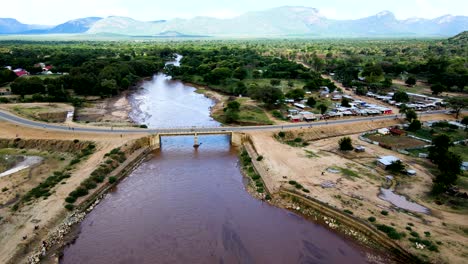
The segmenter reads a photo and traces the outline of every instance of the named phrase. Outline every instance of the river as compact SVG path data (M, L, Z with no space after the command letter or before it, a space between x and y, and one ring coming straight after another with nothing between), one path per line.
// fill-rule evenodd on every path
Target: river
M237 149L231 146L227 136L200 136L201 148L193 149L193 137L163 137L161 149L154 152L151 158L136 169L90 213L80 225L80 234L75 243L65 249L61 263L200 263L366 263L365 253L361 247L339 235L292 212L269 205L250 196L245 189L245 183L238 166ZM193 89L162 75L156 75L153 80L142 84L143 89L136 93L134 101L138 107L133 114L137 120L144 120L149 127L174 126L210 126L219 124L209 118L209 107L214 103L194 93ZM180 105L185 99L188 104Z

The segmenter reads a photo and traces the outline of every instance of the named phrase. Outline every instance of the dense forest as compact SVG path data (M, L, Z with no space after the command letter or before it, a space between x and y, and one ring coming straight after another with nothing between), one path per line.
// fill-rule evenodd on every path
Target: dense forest
M46 101L67 101L76 102L82 95L112 96L133 85L143 78L161 71L183 81L206 85L227 94L236 95L247 95L271 105L284 96L278 85L281 82L301 81L305 90L318 90L320 86L327 86L332 90L337 89L332 82L321 77L322 73L332 74L346 86L354 86L363 93L369 89L383 92L392 86L392 80L398 78L405 80L410 85L417 80L424 81L435 87L439 93L443 91L465 92L468 81L468 48L466 44L468 33L466 32L447 40L230 40L192 40L176 42L169 41L151 42L40 42L6 41L0 43L0 86L10 82L11 91L25 100ZM56 78L40 78L42 69L37 63L51 65ZM165 61L171 60L175 53L183 55L181 67L164 66ZM22 68L29 72L31 76L19 78L4 66L11 66L11 69ZM265 85L247 80L266 79L271 81ZM25 98L26 94L35 96Z

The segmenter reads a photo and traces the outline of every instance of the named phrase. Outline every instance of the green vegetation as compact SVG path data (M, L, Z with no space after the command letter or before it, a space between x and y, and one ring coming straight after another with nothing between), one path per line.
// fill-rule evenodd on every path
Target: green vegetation
M368 221L372 223L376 221L376 218L372 216L368 218Z
M377 229L387 234L388 237L395 240L399 240L405 236L405 235L406 234L397 232L395 228L382 224L376 224Z
M352 143L352 141L350 137L343 137L345 138L341 138L338 143L339 143L339 149L343 151L349 151L354 149Z
M382 215L386 216L390 213L388 211L384 210L382 210L381 213Z

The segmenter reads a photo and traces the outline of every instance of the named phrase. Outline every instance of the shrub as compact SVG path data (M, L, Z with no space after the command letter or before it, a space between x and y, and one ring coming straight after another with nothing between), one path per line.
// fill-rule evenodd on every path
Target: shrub
M71 160L69 164L71 166L76 164L80 162L81 160L78 158L74 158L76 159Z
M261 155L259 156L258 156L256 160L258 161L262 161L264 157Z
M291 185L295 185L298 183L296 181L292 180L291 179L288 183Z
M390 213L388 211L384 210L383 211L382 209L381 214L386 216Z
M426 237L430 237L431 235L432 234L428 231L425 231L424 233Z
M69 196L65 198L65 201L68 203L74 203L76 200L76 198L72 196Z
M278 133L278 135L280 138L284 138L285 136L285 132L281 131Z
M73 142L74 144L75 142L75 144L79 142L79 140L78 139L74 139Z
M297 183L295 185L296 190L297 189L302 189L303 187L301 184Z
M306 193L310 193L310 191L308 189L304 188L301 190Z
M302 138L298 137L294 139L294 142L298 143L302 142Z
M72 211L74 209L74 205L72 204L68 204L70 203L67 204L64 206L67 210Z
M97 187L97 184L91 179L85 179L87 180L83 181L82 186L87 189L89 190L93 189Z
M418 233L414 231L410 232L410 235L414 237L419 238L420 237Z
M71 196L76 198L84 196L88 194L88 190L84 188L80 187L78 187L78 188L70 193L69 196Z
M266 200L271 200L271 197L268 193L265 197Z
M253 180L257 180L261 178L260 175L256 174L255 174L251 177Z
M395 240L398 240L405 236L404 233L399 233L392 227L381 224L377 224L379 225L376 225L378 230L379 230L387 234L388 237Z
M405 229L409 231L412 231L412 228L408 226L405 228Z
M148 128L148 126L143 124L143 125L138 126L141 128L145 128L144 129Z
M368 221L371 222L375 222L376 220L376 218L372 216L368 218Z
M116 182L117 178L113 176L112 176L110 177L109 178L109 183L112 184Z
M344 212L348 214L353 215L353 212L347 209L345 209Z
M9 189L6 187L4 187L4 189L3 187L1 191L4 192L8 191Z
M257 192L260 193L264 193L264 189L262 188L257 188Z
M263 183L261 182L256 182L256 187L263 187Z
M352 143L352 141L350 137L344 137L339 140L339 149L343 151L349 151L354 149Z

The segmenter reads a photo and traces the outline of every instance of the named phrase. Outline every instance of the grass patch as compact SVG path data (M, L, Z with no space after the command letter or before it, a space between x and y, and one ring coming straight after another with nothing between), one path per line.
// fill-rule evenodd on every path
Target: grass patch
M352 180L354 180L354 178L361 178L357 172L347 168L343 168L339 167L336 169L340 170L341 173L346 177Z
M309 158L316 158L321 157L312 151L308 150L304 150L306 153L306 157Z

